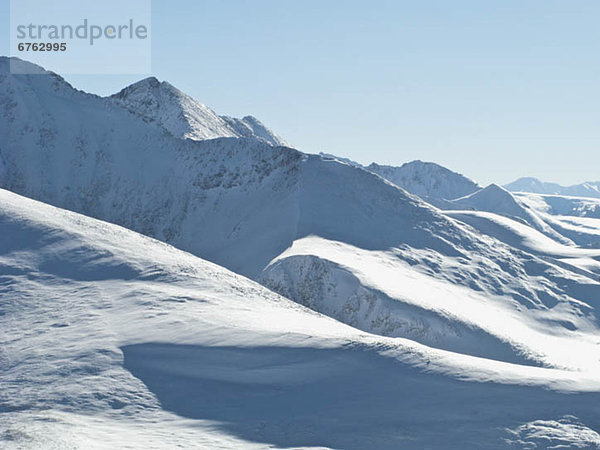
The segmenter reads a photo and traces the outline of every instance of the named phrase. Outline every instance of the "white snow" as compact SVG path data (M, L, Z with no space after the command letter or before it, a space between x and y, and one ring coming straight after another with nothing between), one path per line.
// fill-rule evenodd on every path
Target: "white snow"
M352 166L362 168L378 175L399 187L437 206L445 205L445 201L459 198L482 189L478 184L464 176L432 162L412 161L399 166L382 165L375 163L366 166L347 158L321 152L320 156L329 159L333 159Z
M600 349L597 308L600 297L599 231L596 201L510 193L495 185L483 189L467 178L431 163L413 162L399 168L372 165L367 168L337 157L309 155L280 145L284 143L252 116L237 119L220 116L163 81L146 79L107 99L74 90L63 79L40 68L38 75L10 76L2 68L9 60L0 57L0 186L16 193L0 192L0 443L11 448L350 448L499 448L550 442L593 447L599 429ZM251 277L289 298L282 297L229 270ZM79 215L19 196L15 193L87 215ZM86 216L118 224L140 234Z
M373 163L365 168L379 175L391 182L413 194L417 195L425 199L438 200L450 200L465 196L479 190L480 186L463 175L453 172L437 164L428 162L418 161L413 161L398 167L382 165Z
M557 232L571 240L576 244L585 247L600 248L600 199L554 195L546 195L526 193L517 193L520 202L526 205L540 217Z
M167 82L160 82L153 76L128 86L118 93L113 95L111 99L131 112L159 125L176 137L198 140L211 139L222 137L246 137L255 138L273 145L288 145L285 141L277 136L254 117L249 116L239 119L218 115L209 108L190 97Z
M600 275L600 249L587 249L563 244L550 238L531 227L519 222L497 214L477 211L449 211L445 214L473 226L482 233L492 236L514 247L539 255L548 256ZM596 228L596 232L600 232L600 228ZM592 275L595 280L600 278Z
M538 213L512 194L503 188L495 184L492 184L474 193L447 203L446 209L473 209L479 211L491 212L497 214L521 221L538 231L563 244L574 244L571 240L556 231L540 217Z
M525 204L535 210L553 215L564 216L571 216L595 218L600 218L600 199L584 197L577 197L561 195L547 195L518 192L514 194Z
M524 192L542 194L556 194L566 196L600 198L600 182L587 182L575 185L565 187L555 183L542 182L538 179L531 177L524 177L506 185L505 188L514 192Z
M286 292L293 299L300 293L311 299L324 299L324 307L342 312L351 308L352 297L348 295L335 296L337 290L343 290L349 274L357 278L361 286L388 298L387 306L374 295L357 303L356 307L365 309L363 319L356 325L369 331L376 331L377 322L385 318L389 321L397 315L406 321L411 319L403 309L394 309L394 303L410 305L426 312L433 312L438 320L433 320L426 314L414 314L412 328L421 328L422 336L415 336L416 341L423 337L429 343L438 341L449 349L473 352L490 358L505 359L513 348L513 362L518 354L548 366L597 371L600 369L600 343L598 339L598 323L594 320L589 322L581 317L588 307L581 308L559 296L555 297L558 303L549 308L531 305L525 309L506 293L489 291L479 292L421 272L408 264L396 252L367 251L343 243L324 240L316 237L310 237L294 242L293 246L277 258L266 271L267 285L277 289L277 281L285 280ZM319 258L346 270L346 281L343 277L321 280L322 274L313 269L304 279L296 266L304 261L301 256ZM307 278L315 279L329 284L330 291L308 293ZM559 329L555 321L559 319L572 324L574 329ZM533 289L537 289L535 277L521 283L531 283ZM289 286L296 286L298 290L291 293ZM451 261L442 260L440 264L451 265ZM400 336L405 332L400 321ZM465 269L463 275L466 279L469 275ZM336 312L329 311L329 315L335 316ZM496 346L490 336L497 339ZM595 283L597 292L600 283Z
M2 343L0 409L0 443L6 449L208 448L446 448L508 448L515 434L529 438L527 431L535 424L537 439L546 428L548 436L556 437L556 426L539 426L569 415L586 434L578 434L578 442L595 445L600 381L590 352L588 364L573 358L581 370L544 368L511 364L438 350L408 340L371 335L312 312L241 277L167 245L119 227L49 206L0 190L0 265L2 298L0 320ZM572 352L587 345L579 335L571 338ZM566 437L574 425L564 425L562 435Z

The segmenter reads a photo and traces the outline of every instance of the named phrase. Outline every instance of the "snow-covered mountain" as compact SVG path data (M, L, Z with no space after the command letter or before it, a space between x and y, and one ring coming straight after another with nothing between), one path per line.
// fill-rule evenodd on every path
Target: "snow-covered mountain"
M402 243L418 247L429 246L454 254L458 252L450 243L453 230L446 219L424 203L364 170L316 156L309 156L288 148L271 146L260 140L247 138L225 138L197 141L176 138L159 126L123 108L111 98L101 98L74 90L55 75L3 76L0 80L0 109L4 119L0 127L0 158L5 169L0 174L0 186L21 194L116 223L168 242L244 274L255 275L297 238L314 234L371 248L385 248Z
M536 178L530 177L524 177L504 186L507 190L515 192L523 192L543 194L554 194L566 196L600 198L600 182L587 182L575 185L565 187L555 183L543 182Z
M525 209L510 192L495 184L491 184L486 187L466 196L457 199L453 201L456 205L465 209L470 208L483 211L488 211L491 209L496 213L509 216L518 217L526 221L530 218L526 216Z
M417 161L408 162L400 166L381 165L374 163L366 166L347 158L321 152L321 156L327 159L334 159L352 166L359 167L376 174L411 193L418 196L432 204L443 207L447 205L445 201L459 198L480 190L481 186L464 176L437 164L429 162Z
M127 87L111 97L115 102L148 121L154 122L163 127L176 137L198 140L211 139L222 137L246 137L259 139L272 145L288 145L285 141L266 128L259 120L251 116L240 119L218 115L212 110L179 90L167 82L159 82L155 77L150 77Z
M75 90L57 75L47 73L14 76L7 74L8 60L3 58L4 70L0 78L0 154L0 186L60 206L113 222L169 242L245 273L267 264L272 256L290 244L278 234L291 232L294 204L287 201L292 186L298 183L299 165L304 156L288 148L271 146L259 138L224 138L197 140L177 138L157 123L130 111L112 98L102 98ZM264 234L265 243L255 238L262 234L270 216L275 217L282 213L289 222L290 231L275 226L274 235Z
M389 181L406 190L425 199L442 200L453 200L468 195L482 188L479 185L466 177L434 163L418 161L413 161L398 167L392 166L380 165L373 163L365 168L381 176Z
M0 364L0 446L8 450L129 448L134 449L197 448L224 449L308 448L381 449L468 449L533 448L547 445L591 449L600 445L598 414L600 382L590 353L587 369L532 367L461 355L424 346L409 340L367 334L302 307L220 267L126 229L65 211L0 190L0 326L2 341ZM566 331L551 341L563 340L572 354L588 345L581 335ZM491 317L498 313L488 301L482 305Z
M579 301L588 302L593 291L566 291L558 284L540 296L545 289L523 288L531 285L528 274L533 275L530 255L517 256L498 242L490 242L454 220L369 171L331 159L307 155L288 148L271 146L260 140L245 138L225 138L197 141L176 138L162 128L116 104L112 98L105 99L75 91L57 76L6 76L1 80L3 121L1 156L7 170L0 177L1 186L30 197L112 222L165 241L240 273L268 281L261 272L297 241L312 235L371 251L400 249L395 256L427 274L449 280L455 284L505 296L503 301L544 308L547 297L558 303L571 295ZM371 319L378 321L390 314L384 311ZM518 342L511 348L510 354L520 353ZM472 326L467 316L459 318L465 326ZM504 339L492 332L490 339ZM489 268L495 266L501 267L497 273ZM443 317L443 310L434 314Z
M24 234L11 224L11 216L26 216L24 235L39 246L29 252L11 248L12 236L5 239L10 257L33 255L19 267L31 267L27 281L50 272L49 292L65 280L61 292L102 289L100 299L113 298L106 304L130 318L145 316L157 322L140 322L134 339L122 338L126 322L100 321L115 334L130 370L168 410L185 417L231 424L237 437L280 446L314 445L341 448L397 448L400 437L386 428L391 416L405 423L409 416L397 415L397 400L408 392L366 392L362 398L338 405L347 412L317 430L310 416L323 405L315 399L340 386L403 384L407 380L392 369L353 377L351 367L362 367L363 357L336 355L331 365L312 358L314 348L381 348L383 353L400 343L425 351L414 366L435 368L437 359L450 358L437 374L474 377L479 381L497 381L595 393L600 366L598 303L600 296L600 250L578 247L547 221L543 213L496 185L483 189L466 178L435 165L417 162L380 171L396 181L356 164L331 157L305 154L265 138L266 131L253 119L222 118L165 83L145 79L114 97L103 98L77 91L58 76L39 69L39 75L8 75L6 58L0 63L0 160L0 188L138 231L256 280L288 298L334 320L294 307L320 323L317 331L298 316L298 326L290 327L278 314L261 303L264 295L290 307L291 303L239 277L179 251L115 227L5 194L7 236ZM526 414L507 422L517 440L548 425L549 433L572 433L579 425L562 414L576 415L593 429L600 429L570 402L553 404L535 401ZM423 425L409 435L415 447L448 448L448 414L452 405L433 420L431 407L417 417ZM299 358L307 376L294 379L305 386L310 372L334 374L305 400L304 392L277 397L288 386L282 379L296 368L290 347L308 347L309 362ZM172 309L161 310L158 305L169 291L176 297L201 296L207 287L219 313L182 307L183 323ZM275 404L263 422L246 423L258 412L251 408L234 413L257 389ZM460 422L456 443L468 433L474 448L485 448L483 436L497 438L503 420L493 418L494 431L479 431ZM284 346L285 350L260 350L238 360L252 381L246 386L228 357L242 354L243 338L249 347ZM58 254L51 245L63 229L78 231L65 238L65 248L77 248L44 266L33 263ZM100 227L115 238L108 247L96 246L97 232L85 238L88 228ZM239 303L248 290L230 288L229 281L258 289L251 302ZM420 191L422 196L453 207L444 212L406 191ZM304 402L298 417L286 419L281 407ZM47 239L36 207L47 217L70 217L47 224ZM193 395L170 390L168 384L189 383ZM192 400L205 397L224 407L204 408ZM164 284L156 285L155 270L168 271ZM162 291L152 299L135 293L156 288ZM219 288L240 294L238 300L220 296ZM187 294L179 293L179 275L195 278L182 284ZM276 390L261 390L263 373ZM439 398L427 382L418 389ZM582 394L583 404L592 404L595 394ZM228 398L210 397L211 385ZM205 277L197 274L209 266L215 269ZM191 263L198 270L178 264L178 258ZM164 334L147 336L156 325ZM561 383L549 382L550 373L560 377ZM174 256L165 260L156 246ZM229 345L224 352L204 348ZM344 375L331 367L341 361ZM507 406L501 394L491 400ZM152 241L147 253L135 251ZM448 403L464 403L464 399L451 397ZM13 275L14 265L7 265L6 275ZM22 200L30 209L17 208ZM417 408L424 399L413 398ZM284 328L294 335L289 342ZM132 260L138 269L128 270Z

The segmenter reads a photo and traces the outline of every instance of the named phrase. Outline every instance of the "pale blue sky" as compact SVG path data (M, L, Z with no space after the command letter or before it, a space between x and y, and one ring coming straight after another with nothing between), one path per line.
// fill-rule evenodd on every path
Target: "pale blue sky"
M398 164L415 159L435 161L483 183L505 183L526 174L565 184L600 179L600 1L554 0L440 1L242 0L153 0L152 75L168 81L224 115L255 115L296 147L307 152L330 152L364 162ZM100 94L111 93L143 76L65 76L78 88ZM7 0L3 1L2 18L7 30ZM5 41L0 49L6 55L8 45Z

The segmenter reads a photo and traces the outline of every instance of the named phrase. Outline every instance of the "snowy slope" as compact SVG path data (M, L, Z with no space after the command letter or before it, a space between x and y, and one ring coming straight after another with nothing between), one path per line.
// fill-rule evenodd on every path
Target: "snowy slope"
M100 449L229 448L462 449L530 448L534 445L567 445L593 449L600 445L599 418L600 380L591 352L583 368L575 358L572 368L554 369L510 364L437 350L406 340L369 335L298 306L248 280L167 245L119 227L46 205L0 190L0 326L2 342L0 362L0 446L7 449ZM581 334L564 334L553 339L569 342L572 354L590 345Z
M517 180L504 186L507 189L514 192L525 192L543 194L555 194L568 196L600 198L600 182L588 182L565 187L555 183L542 182L538 179L531 177L525 177Z
M516 193L515 196L532 209L544 213L556 216L570 216L596 218L600 220L600 199L596 199L587 197L578 197L555 195L550 195L526 193Z
M517 193L516 195L520 202L526 205L532 210L557 232L571 240L578 245L590 248L600 248L600 199L554 195L549 195L525 193Z
M522 223L504 216L487 212L473 211L448 211L446 214L472 226L482 233L492 236L513 247L521 249L534 254L552 258L553 261L573 264L577 268L583 269L587 275L594 279L600 280L600 249L581 248L573 245L565 245L556 240L552 239L533 228ZM600 233L600 223L594 230L596 234Z
M315 237L309 237L294 242L293 246L273 261L263 274L263 284L304 305L366 331L389 336L406 337L434 347L505 361L561 367L586 367L589 363L594 367L600 363L600 347L597 340L598 328L597 308L600 291L600 278L591 271L574 269L557 261L528 256L515 249L504 248L500 243L490 247L487 256L480 252L466 253L463 258L448 257L433 251L404 247L386 251L368 250L351 245ZM596 263L596 273L600 273L600 254L574 250L570 253L562 246L549 255L555 258L587 258ZM590 346L585 351L573 352L569 339L577 335ZM513 252L514 258L507 257L504 252Z
M523 222L536 230L557 241L564 244L574 244L571 240L556 231L540 217L536 211L531 208L505 189L495 184L490 185L474 193L447 203L445 209L472 209L497 214Z

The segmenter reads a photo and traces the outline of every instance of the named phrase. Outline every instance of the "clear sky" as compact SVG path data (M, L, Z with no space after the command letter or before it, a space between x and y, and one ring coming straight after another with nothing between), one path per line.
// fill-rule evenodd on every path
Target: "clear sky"
M367 163L373 161L395 165L415 159L437 162L481 182L505 183L526 175L567 184L600 179L600 1L596 0L383 1L321 0L284 1L278 0L154 0L152 4L152 75L168 81L220 113L231 115L253 114L300 150L310 152L329 152ZM64 76L79 89L107 95L144 76L93 75ZM2 0L2 29L7 29L8 0ZM8 53L7 35L0 50Z

